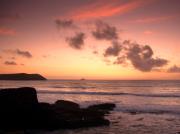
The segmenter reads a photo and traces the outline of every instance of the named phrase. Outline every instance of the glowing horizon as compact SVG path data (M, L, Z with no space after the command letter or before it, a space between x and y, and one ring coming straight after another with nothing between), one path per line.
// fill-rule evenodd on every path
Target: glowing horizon
M113 2L109 0L89 0L85 1L81 0L74 1L72 0L66 1L64 0L51 2L47 0L39 1L34 0L27 2L10 1L8 0L0 2L0 66L1 64L0 73L38 73L50 79L79 79L83 78L88 79L132 80L139 79L145 80L148 79L154 80L165 79L180 79L180 52L179 37L180 33L179 29L180 19L180 0L172 0L169 4L169 0L150 0L146 1L140 0L113 0Z

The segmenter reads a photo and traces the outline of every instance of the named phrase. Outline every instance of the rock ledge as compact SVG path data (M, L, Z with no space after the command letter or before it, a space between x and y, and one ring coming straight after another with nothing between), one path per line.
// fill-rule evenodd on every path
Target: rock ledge
M87 108L80 108L79 104L70 101L62 100L57 100L54 104L44 103L40 103L38 102L36 90L34 88L26 87L21 88L5 89L0 90L0 126L0 130L14 130L37 129L43 129L47 130L62 129L72 129L84 127L90 127L106 125L110 124L109 120L105 119L104 116L110 112L115 106L115 104L107 103L91 106Z

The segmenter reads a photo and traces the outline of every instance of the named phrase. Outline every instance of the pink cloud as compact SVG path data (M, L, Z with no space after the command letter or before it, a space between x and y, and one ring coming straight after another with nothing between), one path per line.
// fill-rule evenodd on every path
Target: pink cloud
M175 18L179 16L180 15L167 15L169 16L164 16L150 17L138 19L131 21L134 23L150 23L159 22L167 20L170 20Z
M86 6L70 14L71 17L76 20L81 19L89 19L93 18L108 17L110 16L123 14L127 12L131 11L150 2L151 0L147 2L147 1L140 0L132 1L124 3L121 3L117 0L108 1L104 0L98 0L97 2Z
M3 36L1 35L6 36L12 36L16 35L16 31L13 29L2 27L0 27L0 36Z

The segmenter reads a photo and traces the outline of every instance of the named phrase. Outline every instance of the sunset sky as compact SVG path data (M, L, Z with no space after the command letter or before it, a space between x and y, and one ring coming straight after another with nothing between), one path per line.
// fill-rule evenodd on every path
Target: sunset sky
M180 0L0 0L0 73L39 73L50 79L79 79L83 78L90 79L115 79L119 80L134 79L180 79Z

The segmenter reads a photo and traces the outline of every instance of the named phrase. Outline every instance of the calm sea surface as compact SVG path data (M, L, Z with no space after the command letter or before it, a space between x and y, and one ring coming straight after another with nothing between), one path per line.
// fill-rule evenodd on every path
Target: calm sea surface
M71 134L77 133L84 134L122 134L129 134L133 133L142 134L146 133L149 134L175 134L180 132L180 81L122 81L82 80L50 80L46 81L0 81L0 88L23 87L34 87L37 89L39 101L42 101L52 103L59 99L63 99L77 102L83 107L93 104L101 103L106 102L110 102L115 103L117 107L108 118L110 119L112 123L109 127L101 127L89 128L73 130L60 130L52 132L42 132L40 131L32 133L41 133L54 134L58 133ZM135 111L138 114L130 114Z

